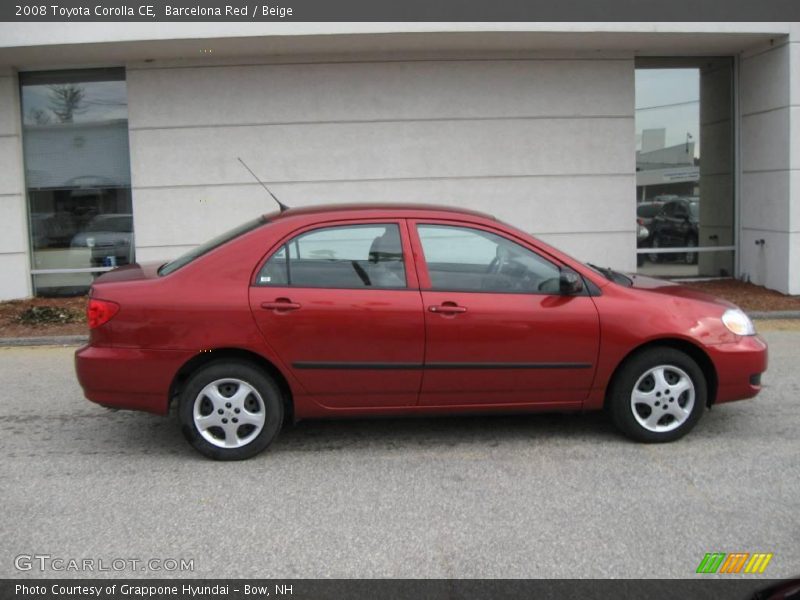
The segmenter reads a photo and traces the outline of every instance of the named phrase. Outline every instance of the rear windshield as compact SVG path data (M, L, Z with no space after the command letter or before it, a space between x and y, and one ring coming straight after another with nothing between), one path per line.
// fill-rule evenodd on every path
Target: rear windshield
M196 247L172 261L167 263L160 268L158 272L162 276L167 275L197 259L197 258L226 243L264 224L267 220L262 216L245 223Z

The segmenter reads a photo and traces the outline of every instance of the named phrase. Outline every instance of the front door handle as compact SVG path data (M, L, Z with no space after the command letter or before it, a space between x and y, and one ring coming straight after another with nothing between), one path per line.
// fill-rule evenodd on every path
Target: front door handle
M465 313L468 308L449 303L445 303L445 304L429 306L428 310L431 312L445 314L452 314Z
M287 298L279 298L272 302L263 302L260 306L264 309L280 311L287 311L296 310L301 308L301 304L292 302Z

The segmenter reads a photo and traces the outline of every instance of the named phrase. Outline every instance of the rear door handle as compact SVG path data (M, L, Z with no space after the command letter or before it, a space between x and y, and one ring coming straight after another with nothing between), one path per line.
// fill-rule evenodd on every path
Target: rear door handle
M271 302L264 302L260 305L263 309L280 311L286 311L297 310L301 308L301 304L292 302L288 299L280 298L275 301Z
M429 306L428 310L431 312L445 314L451 314L464 313L467 311L467 307L459 306L452 304L443 304L441 305L435 305Z

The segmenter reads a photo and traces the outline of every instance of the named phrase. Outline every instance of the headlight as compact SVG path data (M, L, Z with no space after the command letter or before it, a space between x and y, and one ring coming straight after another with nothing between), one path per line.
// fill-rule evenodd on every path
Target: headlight
M729 309L723 314L722 319L725 326L733 333L740 336L755 335L755 328L750 318L740 309Z

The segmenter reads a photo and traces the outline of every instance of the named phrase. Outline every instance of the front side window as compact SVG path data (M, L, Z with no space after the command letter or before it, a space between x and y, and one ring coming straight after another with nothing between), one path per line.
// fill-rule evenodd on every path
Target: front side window
M257 277L257 285L263 286L325 287L334 288L406 288L406 278L399 227L395 224L369 224L328 227L304 233L285 243L266 263Z
M559 267L535 253L505 238L483 230L455 226L435 225L418 225L418 231L426 261L432 289L456 291L538 293L559 293Z

